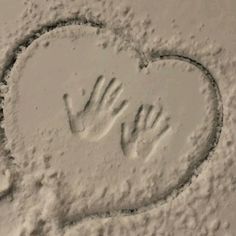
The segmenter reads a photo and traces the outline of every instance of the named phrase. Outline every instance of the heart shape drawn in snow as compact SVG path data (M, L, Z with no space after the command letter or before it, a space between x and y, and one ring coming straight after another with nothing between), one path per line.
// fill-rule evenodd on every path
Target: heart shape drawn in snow
M218 142L223 121L223 116L220 93L216 81L206 67L190 57L180 55L152 53L149 57L147 74L136 68L136 62L125 51L115 54L112 47L102 48L97 46L97 38L96 29L104 25L93 22L77 22L73 19L70 24L66 21L57 22L53 25L43 27L30 35L16 46L6 61L1 80L6 83L8 90L4 95L3 118L4 133L12 156L20 163L44 158L45 168L62 172L74 199L74 210L69 217L74 221L93 216L110 216L114 214L133 214L149 209L172 194L180 192L190 181L196 170L211 154ZM23 45L26 49L21 51Z

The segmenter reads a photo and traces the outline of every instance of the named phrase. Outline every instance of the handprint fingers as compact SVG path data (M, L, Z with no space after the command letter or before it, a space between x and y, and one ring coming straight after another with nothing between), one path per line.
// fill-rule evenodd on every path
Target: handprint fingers
M145 124L146 118L149 112L149 106L145 105L141 105L139 109L138 110L137 114L135 118L135 131L138 132L144 129L145 128Z
M152 124L155 117L155 112L153 104L152 106L151 104L148 108L147 114L145 120L145 128L150 128Z
M127 100L123 100L119 106L113 110L113 114L116 118L117 117L123 113L124 111L128 106L128 101Z
M129 139L129 134L130 132L129 127L126 123L122 123L121 126L121 143L123 148L123 145L128 143Z
M154 142L155 141L158 141L163 134L169 129L168 118L165 117L161 119L154 127L157 132L155 138Z
M123 92L123 87L121 83L111 95L109 100L108 103L109 108L110 108L112 109L119 98L122 92Z
M118 97L119 91L119 87L122 87L120 82L115 78L113 78L109 83L106 88L100 102L101 106L108 106L110 101L111 101L112 97L116 95L113 93L118 93L117 95Z
M161 117L163 110L163 108L160 104L159 109L155 114L155 116L154 116L150 127L156 127L158 124L159 118Z
M69 96L68 94L64 94L63 97L63 99L67 115L67 116L69 123L70 128L72 132L74 132L74 128L73 121L74 115L72 114L70 100L69 101Z
M94 105L98 103L101 96L101 91L104 84L105 80L103 76L99 76L95 84L91 93L90 99L89 100L86 106L84 107L86 108L90 106Z

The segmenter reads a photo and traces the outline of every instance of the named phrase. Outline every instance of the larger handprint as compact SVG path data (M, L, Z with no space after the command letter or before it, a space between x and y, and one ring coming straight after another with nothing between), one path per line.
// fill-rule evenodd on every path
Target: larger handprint
M154 107L149 105L142 105L138 110L134 122L134 126L131 132L127 124L123 123L121 127L121 145L124 155L131 159L135 159L140 157L145 158L152 154L156 147L161 136L168 130L169 126L168 122L168 118L162 116L162 107L160 106L158 111L155 111Z
M122 114L128 104L127 100L123 100L117 108L115 105L117 101L123 90L122 84L115 78L111 79L109 83L102 93L105 80L103 76L99 76L94 86L89 99L85 105L82 111L78 112L77 114L73 114L69 101L68 93L64 95L64 100L70 126L72 133L79 133L80 137L91 141L96 141L100 139L106 135L109 131L115 122L118 116Z

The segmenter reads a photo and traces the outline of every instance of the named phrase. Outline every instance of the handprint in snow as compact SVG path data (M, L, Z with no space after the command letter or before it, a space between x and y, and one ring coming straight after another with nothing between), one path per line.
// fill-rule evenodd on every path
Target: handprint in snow
M162 115L163 111L162 106L159 107L159 110L155 110L154 106L150 105L141 105L139 108L135 118L134 123L132 130L130 128L126 123L122 123L121 128L121 147L124 154L126 156L129 158L134 159L141 157L141 158L145 158L149 156L154 152L159 140L164 133L168 130L169 126L168 122L168 118Z
M105 81L104 76L99 76L94 86L89 99L82 110L76 114L72 114L68 93L63 96L70 126L72 133L76 133L80 135L80 137L91 141L97 141L103 137L109 132L116 120L124 111L127 107L128 103L127 100L123 100L117 107L116 104L123 90L122 84L119 80L115 78L111 79L108 85L103 89Z

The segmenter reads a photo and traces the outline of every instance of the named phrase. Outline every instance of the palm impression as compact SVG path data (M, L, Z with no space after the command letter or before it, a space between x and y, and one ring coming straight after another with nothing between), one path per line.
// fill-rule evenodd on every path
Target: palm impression
M46 155L51 157L46 168L57 173L61 173L69 190L61 194L73 196L75 206L71 206L65 217L87 216L108 211L119 211L125 209L138 209L157 202L184 184L186 179L190 179L195 167L206 158L216 140L217 126L219 117L217 96L215 88L205 68L201 68L199 64L176 57L157 60L153 57L147 68L148 74L138 70L136 62L125 50L116 54L111 46L104 49L97 46L97 32L95 28L87 26L65 26L45 33L35 40L19 55L7 79L8 92L4 96L4 128L8 147L18 163L24 163L31 160L40 160ZM46 48L44 42L51 42Z

